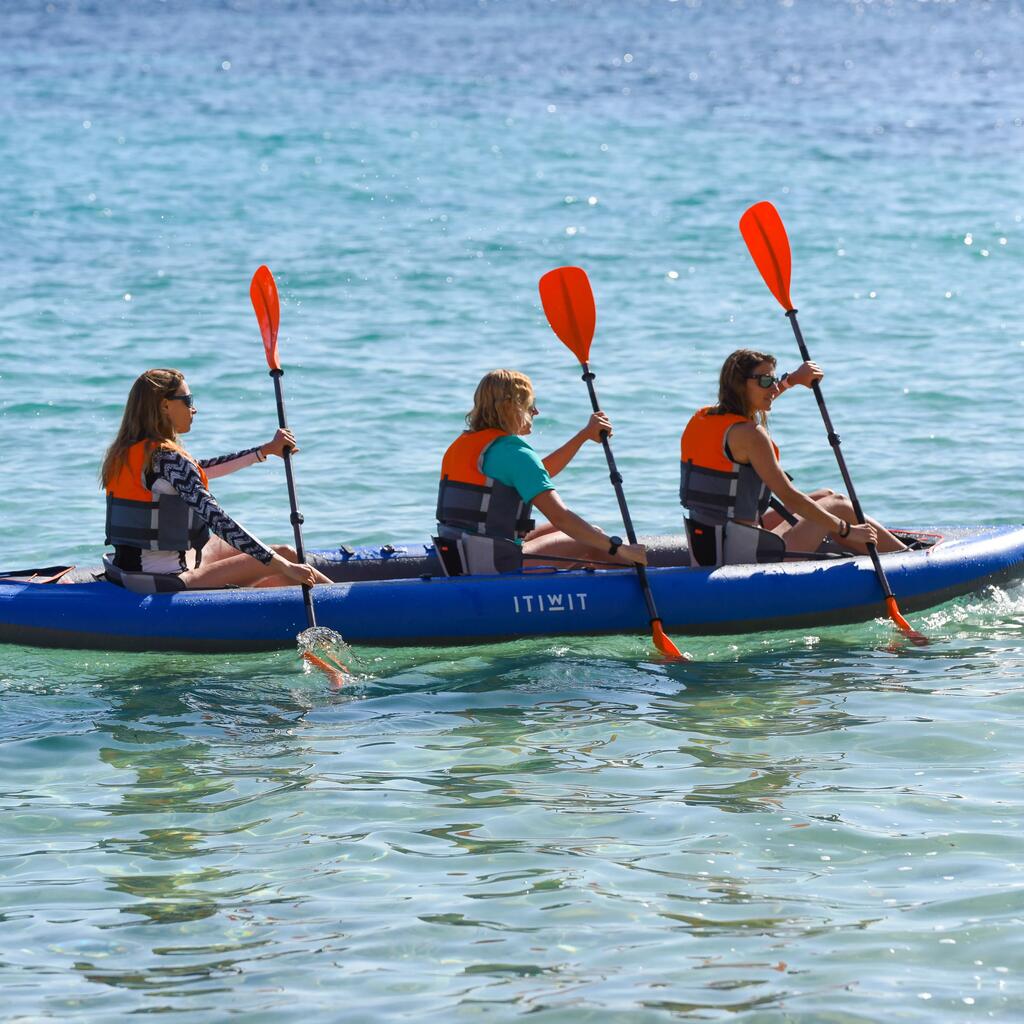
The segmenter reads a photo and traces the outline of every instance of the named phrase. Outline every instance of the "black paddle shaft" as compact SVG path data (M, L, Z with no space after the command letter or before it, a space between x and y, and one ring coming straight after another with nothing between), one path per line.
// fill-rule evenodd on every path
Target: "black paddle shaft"
M828 439L833 450L854 511L855 520L858 525L866 521L841 449L841 438L836 432L831 421L819 383L815 381L812 387L827 434ZM880 562L876 544L868 544L867 549L885 597L890 599L894 596ZM806 362L810 361L810 356L797 319L797 309L787 311L785 315L789 318L802 358Z
M618 470L610 444L607 431L601 431L601 440L609 470L609 476L613 485L629 543L636 544L637 539L622 487L622 477ZM634 562L634 567L641 585L649 616L650 622L660 621L648 580L645 566ZM582 366L583 370L582 379L586 382L592 406L593 412L600 412L600 407L594 385L595 374L589 369L588 363L584 362Z
M301 528L304 518L298 509L294 478L291 462L291 448L285 447L283 455L290 506L290 518L293 528L296 554L300 563L305 562L304 548ZM283 369L271 369L270 374L274 381L279 427L287 430L287 425L282 383ZM310 587L303 585L303 597L309 627L317 626Z

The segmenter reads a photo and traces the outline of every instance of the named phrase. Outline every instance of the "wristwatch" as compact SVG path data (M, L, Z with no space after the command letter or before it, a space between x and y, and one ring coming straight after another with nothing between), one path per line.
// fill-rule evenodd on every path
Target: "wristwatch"
M622 538L616 535L609 536L610 546L607 553L611 556L617 555L618 550L623 544Z

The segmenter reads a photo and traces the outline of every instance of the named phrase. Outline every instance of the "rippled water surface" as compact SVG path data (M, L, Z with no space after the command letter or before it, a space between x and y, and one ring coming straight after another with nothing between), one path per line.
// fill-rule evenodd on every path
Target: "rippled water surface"
M787 324L755 273L735 228L741 211L759 198L778 204L793 239L794 294L864 506L890 523L1019 523L1024 466L1013 438L1024 359L1021 319L1024 12L1018 3L658 2L641 3L12 2L0 8L0 259L6 283L0 341L2 565L98 562L103 511L94 473L133 377L149 364L182 366L202 409L188 444L206 456L269 439L276 413L246 288L254 268L269 262L282 290L282 359L310 546L420 538L431 530L437 467L483 370L507 364L529 371L538 386L538 447L552 449L583 422L588 404L573 362L544 325L535 280L561 262L588 267L599 306L593 365L640 532L678 530L676 447L685 416L711 397L722 356L741 343L776 351L785 370L798 362ZM351 652L356 681L340 693L302 671L294 653L214 657L0 649L0 982L5 1020L107 1020L154 1012L192 1020L434 1020L927 1022L1021 1020L1024 912L1020 732L1024 708L1024 593L1017 584L913 616L934 643L924 650L896 643L887 624L687 641L693 665L659 662L642 636L453 649ZM840 486L813 400L804 391L781 399L772 430L800 486ZM222 503L268 542L289 535L280 463L216 482ZM599 451L592 445L558 481L569 504L611 530L617 513Z

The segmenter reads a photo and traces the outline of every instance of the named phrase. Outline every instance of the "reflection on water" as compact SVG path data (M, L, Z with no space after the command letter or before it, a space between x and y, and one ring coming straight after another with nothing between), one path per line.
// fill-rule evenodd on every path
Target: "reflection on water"
M29 980L13 1006L38 1006L40 985L54 1010L89 1005L88 985L102 986L114 1011L153 1007L202 1013L244 981L249 1011L289 1017L299 989L306 1012L347 992L383 1015L398 1013L411 993L435 1006L596 1009L625 1005L677 1015L772 1012L799 1004L819 1020L838 992L856 1001L869 963L893 964L886 983L899 990L908 962L923 987L994 1008L1006 1005L1013 979L1003 950L1024 906L1005 886L1006 873L1019 871L1019 798L1009 769L994 768L992 752L1016 741L982 706L996 700L1006 721L1019 703L1015 688L994 686L986 664L1018 672L1024 657L1002 604L993 602L985 645L938 642L924 652L889 651L880 622L876 650L864 645L874 626L820 635L707 641L702 660L683 667L647 662L645 639L568 641L444 652L360 653L370 670L355 693L337 694L299 672L292 654L228 659L103 657L94 664L61 652L24 652L24 683L5 683L2 891L7 953L0 975Z

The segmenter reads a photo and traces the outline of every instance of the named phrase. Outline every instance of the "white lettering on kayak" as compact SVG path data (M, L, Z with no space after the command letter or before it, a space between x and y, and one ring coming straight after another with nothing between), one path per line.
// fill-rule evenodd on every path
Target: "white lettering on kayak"
M586 611L587 594L583 592L576 593L524 595L513 595L514 609L516 614L525 614L571 611L579 610Z

